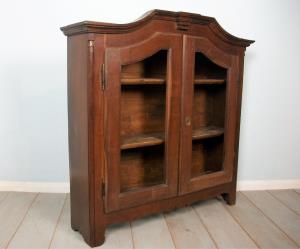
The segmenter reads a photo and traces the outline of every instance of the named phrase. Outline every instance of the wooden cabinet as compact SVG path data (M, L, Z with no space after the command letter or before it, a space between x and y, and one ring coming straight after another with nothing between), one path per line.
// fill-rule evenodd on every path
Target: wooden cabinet
M133 23L120 25L94 22L82 22L63 27L62 31L68 36L68 87L69 135L72 229L80 231L88 245L95 246L104 243L104 232L107 225L134 219L157 212L161 212L184 206L197 201L222 195L230 205L235 203L237 163L244 51L253 41L237 38L225 32L213 18L190 13L155 10Z

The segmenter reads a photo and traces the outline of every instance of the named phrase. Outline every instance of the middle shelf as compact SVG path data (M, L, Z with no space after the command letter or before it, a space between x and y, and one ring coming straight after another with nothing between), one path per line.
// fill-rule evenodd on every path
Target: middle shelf
M164 78L122 78L121 80L121 84L124 85L159 85L166 84L166 79ZM220 85L225 84L226 80L225 79L213 78L195 78L194 80L194 84L199 85Z
M123 137L121 139L121 148L122 150L127 149L137 148L163 144L165 140L163 132L159 132L157 133L153 133L141 134ZM209 138L223 135L224 133L224 129L220 127L209 126L193 130L192 134L192 138L193 140Z

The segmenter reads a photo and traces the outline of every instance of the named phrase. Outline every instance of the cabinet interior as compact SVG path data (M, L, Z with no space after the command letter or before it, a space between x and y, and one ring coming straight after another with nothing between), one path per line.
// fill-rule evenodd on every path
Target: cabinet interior
M226 82L227 70L217 65L211 61L201 53L197 52L195 55L194 80L194 93L192 107L192 134L198 133L206 130L210 133L204 137L195 137L193 134L192 149L192 155L191 178L197 177L206 174L217 172L222 170L224 151L223 153L224 135L225 105L226 103Z
M201 140L193 140L192 145L192 161L191 174L192 178L201 176L202 175L217 172L222 170L223 154L223 135L218 137Z
M141 61L122 66L121 71L121 126L120 134L121 138L120 155L121 182L120 189L123 192L165 183L165 127L167 75L167 62L168 50L162 50ZM197 52L195 55L195 60L193 89L194 93L192 107L192 153L191 178L220 171L222 170L223 156L225 108L226 94L226 82L227 70L217 65L201 53Z
M165 161L165 120L166 98L166 81L167 59L167 50L162 50L141 61L131 64L122 66L121 73L121 129L120 133L121 137L121 185L120 187L122 192L164 183Z
M152 85L157 84L164 84L166 80L167 58L168 50L161 50L153 55L143 60L130 64L122 66L121 75L121 81L122 85L129 84L135 84L139 85L144 84L148 84Z
M164 163L164 145L156 145L149 147L143 147L131 149L123 150L121 152L121 165L120 163L121 171L121 192L137 189L144 187L149 187L160 184L164 184L164 171L163 167Z
M219 66L212 61L203 54L200 52L196 52L195 55L195 66L194 71L195 79L203 79L218 80L213 84L220 83L224 83L224 80L226 80L227 73L226 69Z

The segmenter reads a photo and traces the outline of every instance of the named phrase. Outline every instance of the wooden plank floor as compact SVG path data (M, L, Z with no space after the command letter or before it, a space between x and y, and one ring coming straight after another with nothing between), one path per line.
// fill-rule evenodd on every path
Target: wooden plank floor
M106 232L106 241L104 245L97 248L122 249L158 248L168 249L217 248L300 248L300 190L274 190L270 191L256 191L238 192L237 197L237 204L229 207L221 198L200 202L188 207L161 214L154 215L128 223L117 224L109 227ZM84 242L79 233L72 231L70 224L70 214L69 195L63 194L48 194L0 192L0 249L8 248L21 249L63 248L70 249L83 249L90 248Z

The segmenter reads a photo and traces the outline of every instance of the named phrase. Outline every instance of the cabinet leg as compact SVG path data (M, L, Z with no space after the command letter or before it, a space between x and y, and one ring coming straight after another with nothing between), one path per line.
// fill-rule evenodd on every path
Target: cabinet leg
M98 230L95 235L95 241L94 245L91 246L94 247L100 246L104 243L105 239L105 228Z
M83 236L85 235L81 233L82 236L84 240L89 246L93 248L93 247L97 247L102 245L104 243L105 239L105 230L100 230L102 231L98 231L95 235L95 238L93 239L89 237Z
M75 219L71 219L71 227L74 231L78 232L76 231L79 231L77 224L74 220Z
M230 191L232 192L222 194L222 196L229 206L230 205L234 205L236 202L236 191L234 190L235 191Z
M76 232L80 231L79 230L77 227L71 226L72 230Z

